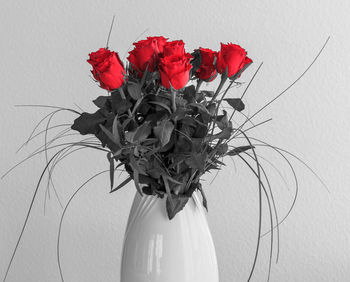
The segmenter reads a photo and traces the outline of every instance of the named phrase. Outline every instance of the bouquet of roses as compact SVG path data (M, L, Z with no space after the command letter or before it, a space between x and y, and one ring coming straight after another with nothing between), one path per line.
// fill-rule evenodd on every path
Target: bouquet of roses
M117 53L104 48L90 54L88 61L92 66L92 75L102 88L107 90L109 95L100 96L92 102L99 108L95 113L82 112L71 127L82 135L93 134L99 139L103 147L107 147L109 151L107 155L110 165L111 192L115 192L133 179L138 193L162 197L166 196L166 207L170 220L185 206L194 191L198 189L203 196L203 206L207 206L205 196L200 183L201 177L204 173L221 168L223 156L233 156L252 148L250 141L246 146L232 147L227 144L234 138L235 134L243 132L240 127L234 128L231 120L235 112L244 110L244 104L240 98L226 98L228 91L234 82L252 62L243 48L234 44L221 44L221 50L217 52L204 48L200 48L191 53L187 53L182 40L172 41L161 36L151 37L134 43L135 48L129 53L128 64L124 66ZM114 183L114 171L122 165L129 176L115 187ZM221 79L216 91L201 90L202 82L211 82L217 77ZM223 102L231 106L231 114L221 108Z
M228 92L233 86L242 84L236 81L252 62L245 50L238 45L230 43L226 44L221 43L221 50L215 51L205 48L199 48L190 53L186 52L183 40L170 41L160 35L136 42L133 50L129 52L128 61L125 66L116 52L110 51L107 46L89 54L88 62L92 67L92 75L102 88L108 91L108 95L99 96L93 102L98 109L93 113L81 112L68 108L44 105L22 105L43 107L55 109L37 124L27 140L19 149L41 134L45 134L45 144L36 149L33 153L6 172L2 177L27 160L41 153L45 153L46 163L38 182L19 237L5 274L5 281L25 229L44 174L48 172L48 179L45 200L51 183L59 202L62 206L52 181L52 174L55 167L61 160L76 151L85 148L96 149L106 153L110 169L96 174L76 190L65 207L61 218L60 227L66 210L71 200L82 187L96 176L109 171L110 175L111 192L116 191L133 180L138 193L166 198L166 210L170 220L183 209L196 190L202 195L203 206L207 209L207 202L201 183L202 176L207 172L220 169L226 156L240 158L257 178L259 187L259 224L257 245L253 264L248 281L251 277L257 260L261 237L271 232L271 243L269 263L269 274L272 260L273 232L276 227L279 242L279 225L287 218L295 204L298 192L298 181L292 165L285 155L293 156L304 165L326 186L313 170L301 159L288 151L271 145L256 138L249 137L246 132L272 119L266 120L257 124L250 122L255 116L287 91L302 78L315 62L327 44L329 37L317 55L303 73L274 98L249 117L242 113L245 107L242 99L262 64L257 69L249 83L239 98L228 97ZM295 181L295 192L292 204L283 218L279 220L270 184L266 173L255 151L255 146L265 146L274 150L288 163ZM60 111L67 111L78 115L73 123L50 126L53 116ZM266 197L270 219L270 229L262 235L262 195ZM91 135L76 141L54 144L56 140L74 135ZM114 175L117 170L125 171L127 177L115 185ZM48 140L48 132L59 127L68 127L59 132L54 138ZM219 82L215 90L203 89L203 81L207 86L217 78ZM242 123L232 120L237 111L245 118ZM37 133L40 124L47 119L46 129ZM256 166L256 170L243 156L248 156ZM48 150L59 149L49 159ZM78 134L69 134L70 129L80 132ZM244 128L248 122L252 123L252 127ZM231 142L240 140L246 143L236 142L234 146ZM280 175L279 169L270 163Z

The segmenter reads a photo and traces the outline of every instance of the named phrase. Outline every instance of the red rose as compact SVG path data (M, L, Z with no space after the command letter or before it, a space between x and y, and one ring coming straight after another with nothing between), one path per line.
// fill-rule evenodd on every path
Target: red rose
M204 48L199 48L201 60L201 64L199 68L196 73L196 76L200 79L206 81L211 81L215 79L217 75L217 72L214 65L214 62L217 55L217 52Z
M245 55L248 53L242 48L238 45L230 43L226 44L221 43L221 49L217 57L217 69L220 74L224 74L227 68L227 72L228 70L227 76L231 78L232 77L237 74L250 64L253 61Z
M147 37L147 39L145 40L141 40L133 44L137 47L143 46L146 45L151 45L156 53L162 53L163 51L163 47L167 40L167 38L165 38L162 36L157 36L153 37Z
M161 82L162 85L167 88L170 88L170 84L176 90L183 88L189 80L189 73L192 67L189 60L193 57L189 53L185 53L187 54L181 56L177 55L167 56L160 59L159 69Z
M137 41L139 42L134 43L135 47L129 54L131 55L127 58L131 64L133 68L137 73L139 77L143 77L142 76L148 66L148 71L153 72L156 70L159 59L159 54L163 51L163 47L167 39L161 36L157 37L149 37L145 40Z
M167 56L176 55L181 56L185 55L184 42L181 40L175 40L177 41L166 42L164 46L163 56Z
M95 79L100 82L100 86L105 89L110 91L117 88L121 87L124 81L125 70L121 61L117 53L109 50L105 48L100 48L98 51L90 53L87 62L91 64L93 68L92 73Z

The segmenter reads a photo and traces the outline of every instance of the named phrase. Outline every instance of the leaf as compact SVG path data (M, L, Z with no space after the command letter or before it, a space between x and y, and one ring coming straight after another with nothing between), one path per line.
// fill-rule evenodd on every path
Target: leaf
M134 156L132 151L130 151L129 158L130 162L130 166L132 167L134 171L136 170L138 174L148 175L147 174L147 172L146 174L145 168L141 163L137 162Z
M72 129L77 131L81 134L83 135L90 134L95 134L97 133L99 128L99 124L100 124L106 121L106 117L102 114L100 110L98 110L98 111L92 114L88 113L82 113L79 117L75 119L73 124L71 127Z
M158 139L154 138L149 138L145 139L142 143L142 145L147 146L145 147L150 146L158 141Z
M130 132L126 132L125 135L125 140L130 143L133 143L133 139L135 132L129 131Z
M102 130L113 143L117 144L117 141L111 132L107 129L101 124L100 123L100 127Z
M204 171L205 164L206 164L207 155L208 154L200 152L202 153L192 153L190 157L185 160L186 164L190 167L194 169L198 169L200 171Z
M225 154L229 156L234 156L239 154L250 149L256 148L254 146L248 145L247 146L243 146L237 147L230 151Z
M147 138L150 134L152 129L149 121L147 121L142 124L142 125L137 128L133 137L133 141L140 142L141 142L147 139Z
M185 107L187 105L187 101L182 97L180 96L176 96L175 99L177 107Z
M138 126L137 122L132 118L134 117L129 117L127 118L123 121L121 125L122 125L120 133L122 133L123 134L120 134L124 136L124 132L127 131L131 131L135 130Z
M217 146L216 150L218 155L220 156L225 155L225 154L228 150L228 144L226 143L222 143L224 144L219 144L221 145Z
M118 190L124 186L132 180L132 179L130 176L126 179L116 187L110 191L110 193L114 192Z
M167 178L169 176L165 174L163 174L161 175L164 183L165 188L167 195L167 201L169 201L169 204L172 211L175 207L175 203L173 202L170 188Z
M181 170L180 167L181 167L179 164L178 169L179 167L178 173L175 177L178 184L172 184L171 189L175 195L187 195L186 191L185 191L188 180L189 182L190 176L190 171L186 165L186 170ZM183 165L182 167L184 167Z
M188 197L192 197L192 195L197 188L198 188L199 184L198 182L196 183L197 182L192 182L185 193L186 196Z
M120 115L126 112L132 107L132 103L129 102L129 101L122 98L119 91L114 91L112 92L111 93L111 97L112 101L111 101L113 112L114 112Z
M181 120L181 124L185 126L187 126L195 128L197 126L196 123L197 121L195 117L185 116L187 117L185 117Z
M220 132L216 134L205 137L205 142L210 142L216 139L228 139L230 138L232 133L232 128L230 127L228 127L226 128Z
M143 97L141 97L141 98L137 100L134 106L132 111L132 115L134 115L136 111L139 107L141 104L143 100Z
M172 113L171 117L170 115L170 119L174 120L175 122L181 120L185 118L187 114L188 114L192 111L189 109L187 109L183 107L178 107L174 113Z
M198 109L201 112L206 114L211 115L211 114L208 110L203 104L197 103L191 103L187 105L193 107L194 107Z
M209 163L209 166L208 164L205 171L215 170L219 170L220 168L216 165L212 164L214 163Z
M137 128L132 131L129 131L125 133L125 139L130 143L140 143L146 140L147 140L147 138L150 134L152 129L150 125L150 121L147 121L142 124L142 125L137 127Z
M174 125L171 121L167 120L163 120L159 122L158 122L156 127L153 128L154 133L157 138L158 138L160 142L162 147L166 145L170 140L174 127Z
M132 99L137 100L141 98L141 86L137 83L133 83L129 82L127 86L128 93L130 94L131 98L134 98Z
M195 131L192 137L194 138L198 138L202 139L206 136L208 131L208 127L205 125L201 123L198 123L195 129Z
M157 168L154 168L147 170L147 174L151 176L151 177L155 179L159 179L162 173L165 173L165 171L163 171Z
M223 115L219 115L218 114L216 123L218 127L222 130L228 127L230 124L227 117L227 113L224 109L224 113Z
M98 108L105 108L106 104L109 99L109 97L107 96L101 96L97 97L94 101L93 99L93 102Z
M214 164L220 164L222 166L226 166L226 164L220 161L216 158L214 158L213 161ZM209 161L210 163L210 160Z
M137 190L140 194L142 196L143 196L140 185L139 180L139 174L137 170L133 165L131 162L130 165L133 171L133 177L135 184L135 186Z
M172 112L170 108L165 104L161 102L155 101L150 101L147 103L152 104L154 104L164 108L165 109L171 114Z
M113 122L112 128L112 132L114 139L115 140L117 145L120 147L122 147L121 144L121 140L119 131L120 132L121 131L121 127L122 127L118 119L118 115L116 115Z
M206 107L209 113L213 116L215 115L216 111L216 105L217 107L216 103L211 103Z
M114 169L115 171L114 162L113 155L110 151L107 155L107 158L110 164L110 183L111 189L113 189L114 183Z
M148 152L144 155L147 160L147 164L146 171L148 175L155 179L159 179L162 173L167 173L163 170L161 161L159 158L155 157L155 152L154 154L153 150Z
M173 219L177 213L181 211L185 206L187 203L189 199L187 196L179 195L181 196L173 195L172 194L172 198L167 197L166 202L166 208L169 220ZM173 204L171 202L172 200Z
M118 151L120 148L110 139L111 138L107 136L105 132L101 129L98 133L95 134L96 138L100 140L102 147L106 147L106 146L113 152Z
M166 177L168 181L178 185L182 184L182 182L180 182L171 177L167 175L167 177Z
M239 98L227 98L225 99L224 99L231 107L238 111L240 111L244 110L245 106L241 99Z
M202 197L202 203L203 205L206 209L208 212L207 200L203 189L201 184L199 184L198 189L200 190Z
M189 85L191 86L186 87L184 91L183 98L189 103L194 103L196 100L195 86L193 85Z
M129 101L125 100L123 100L115 106L116 112L118 114L122 114L127 112L132 106L132 105Z

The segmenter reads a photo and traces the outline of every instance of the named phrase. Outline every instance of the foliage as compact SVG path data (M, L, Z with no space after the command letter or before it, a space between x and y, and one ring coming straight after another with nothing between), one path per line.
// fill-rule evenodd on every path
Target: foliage
M252 277L258 257L261 237L270 234L269 277L272 261L275 229L277 236L277 248L276 263L279 256L279 225L285 221L290 214L296 202L299 188L297 176L288 157L294 158L302 164L328 189L321 179L301 158L286 150L272 145L254 137L248 136L246 132L271 120L269 119L256 124L252 123L252 119L268 106L285 93L300 80L316 61L329 41L329 36L323 46L306 70L281 92L249 117L242 113L247 119L240 125L233 126L232 119L235 113L244 110L243 98L259 70L262 64L257 69L240 98L224 98L233 84L241 84L235 81L248 66L247 64L235 75L228 77L225 68L221 68L221 81L216 91L199 90L203 81L198 78L196 86L190 85L177 90L163 88L157 69L148 72L146 67L142 76L130 66L126 71L122 87L110 92L110 96L101 96L93 101L98 109L95 113L81 113L73 109L46 105L19 105L25 107L36 107L53 109L53 111L40 120L31 133L27 140L18 150L24 148L30 141L44 135L44 144L11 168L1 177L3 178L20 165L41 153L45 153L46 163L37 184L20 234L5 273L4 282L6 279L27 225L28 220L45 173L48 177L45 194L44 211L47 196L51 185L55 195L63 209L57 242L57 257L62 282L63 277L60 261L59 247L60 235L64 215L72 200L85 185L98 176L106 172L110 174L111 192L118 190L134 179L138 192L161 197L167 194L166 207L170 220L184 207L195 190L199 190L203 198L203 206L207 209L207 202L200 181L202 175L213 170L218 171L223 164L223 157L236 157L245 163L247 167L258 179L259 215L256 251L248 279ZM52 175L55 167L65 158L82 149L93 149L106 153L109 164L109 170L97 173L84 182L73 194L64 207L53 183ZM260 160L266 161L283 177L278 168L266 158L256 154L256 147L265 147L277 153L286 161L295 180L295 194L287 213L281 219L278 215L273 194L268 176ZM51 125L53 117L60 112L68 112L78 116L73 123ZM192 53L191 69L188 78L195 81L197 72L203 60L198 49ZM262 233L262 199L264 195L266 199L270 218L270 227L266 232ZM99 68L100 74L93 73L95 79L100 79L100 86L108 90L107 83L114 79L109 76L103 76L109 80L102 81L104 68ZM128 171L128 178L114 186L114 171ZM77 141L66 141L66 138L78 135L70 132L75 129L82 135L94 135L82 138ZM246 145L237 147L230 145L230 140L246 140ZM232 111L231 115L221 106L222 101L227 102ZM63 128L51 140L47 133ZM93 57L96 67L103 66L103 62ZM39 126L46 120L46 128L38 132ZM221 91L228 78L230 82L225 90ZM109 66L108 71L116 72L116 68ZM57 151L49 157L48 151ZM248 122L254 125L246 129Z
M79 131L82 135L93 134L100 140L101 144L109 149L108 159L110 163L111 179L111 191L116 191L133 179L137 189L141 193L168 197L167 208L170 219L183 208L194 191L199 188L201 176L207 172L220 169L222 156L233 156L252 147L248 145L230 150L227 143L236 131L225 110L219 115L219 108L224 96L213 100L214 92L200 89L201 80L197 80L197 87L190 85L178 90L172 89L167 89L160 84L158 72L145 72L143 77L139 78L130 66L127 76L128 80L121 87L110 92L109 96L101 96L93 101L98 109L95 113L82 113L74 122L72 129ZM122 163L130 176L117 186L113 188L114 163ZM231 106L232 110L243 111L244 105L240 98L229 98L224 100ZM193 73L191 79L196 79Z

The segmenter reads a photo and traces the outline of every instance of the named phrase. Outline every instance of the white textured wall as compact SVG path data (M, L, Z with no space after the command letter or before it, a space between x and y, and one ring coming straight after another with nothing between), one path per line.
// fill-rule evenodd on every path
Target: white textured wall
M220 42L232 41L244 46L255 63L242 77L241 81L248 81L260 62L264 61L263 68L246 97L247 113L252 113L286 87L306 68L329 35L331 39L325 51L309 73L283 97L257 117L256 122L272 117L273 121L251 134L296 153L311 165L329 186L329 194L305 168L294 162L300 183L300 193L294 211L280 229L280 256L278 264L273 264L271 281L286 282L309 282L350 281L350 148L350 92L349 82L350 76L349 1L294 1L111 1L71 0L51 1L1 1L0 88L1 174L42 143L42 138L20 153L14 153L38 120L47 112L43 109L15 108L15 104L47 104L74 107L74 102L86 110L94 110L91 100L105 93L89 78L89 66L85 61L89 52L104 46L112 16L116 14L117 22L111 37L110 46L123 56L133 41L148 27L147 35L163 35L172 39L184 39L189 50L200 46L218 49ZM108 192L108 174L90 183L75 199L67 212L62 231L62 263L66 281L118 281L123 233L134 190L132 184L111 196ZM257 183L253 175L237 160L237 172L231 162L220 174L213 184L205 183L210 209L208 217L216 245L222 281L246 281L254 254L257 226ZM56 259L56 239L61 210L52 194L47 206L47 213L43 216L44 185L40 190L7 281L60 282ZM43 155L23 165L0 182L0 277L4 273L23 221L44 162ZM77 187L93 173L108 168L105 155L86 151L62 162L55 175L56 187L65 203ZM287 190L275 172L270 170L280 217L286 212L293 196L293 187ZM269 241L269 237L264 237L256 271L252 281L266 281ZM260 150L261 155L272 160L281 169L289 184L293 182L286 166L272 151ZM69 115L59 114L55 122L66 121ZM263 230L267 229L268 219L265 215ZM243 88L234 91L231 95L239 95Z

